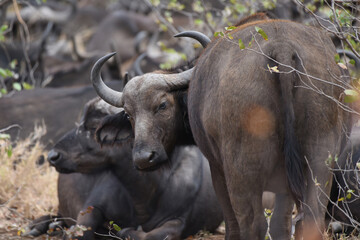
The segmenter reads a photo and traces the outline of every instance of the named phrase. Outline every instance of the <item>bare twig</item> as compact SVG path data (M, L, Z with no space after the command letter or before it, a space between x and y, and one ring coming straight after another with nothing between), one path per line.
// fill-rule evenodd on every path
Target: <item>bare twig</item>
M1 129L0 128L0 133L10 130L12 128L16 128L14 127L22 129L21 128L21 126L17 124L12 124L14 125L11 125L5 128Z

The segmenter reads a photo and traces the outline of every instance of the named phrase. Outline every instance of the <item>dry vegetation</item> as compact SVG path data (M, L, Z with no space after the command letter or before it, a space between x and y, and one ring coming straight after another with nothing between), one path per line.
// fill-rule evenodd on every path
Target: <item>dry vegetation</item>
M21 233L30 222L34 218L47 214L56 214L58 205L57 198L57 172L47 164L38 165L37 162L41 157L45 153L43 147L39 142L39 138L44 133L44 128L37 128L34 133L25 140L17 143L11 150L9 138L0 140L0 239L21 239L17 236Z

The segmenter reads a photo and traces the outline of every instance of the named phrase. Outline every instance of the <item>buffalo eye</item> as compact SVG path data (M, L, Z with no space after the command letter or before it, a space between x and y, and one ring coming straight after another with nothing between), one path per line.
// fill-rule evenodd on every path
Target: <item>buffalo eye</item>
M166 102L162 102L158 107L158 110L162 110L166 109L167 105L167 103Z
M126 112L124 114L126 118L126 119L131 120L132 117Z

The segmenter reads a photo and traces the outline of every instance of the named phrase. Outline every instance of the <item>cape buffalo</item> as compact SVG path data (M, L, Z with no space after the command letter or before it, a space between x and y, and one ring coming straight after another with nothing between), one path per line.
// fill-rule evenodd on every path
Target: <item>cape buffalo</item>
M336 156L346 141L344 130L348 131L350 127L350 119L342 108L348 107L342 103L347 76L334 61L335 48L329 37L318 29L286 20L258 20L257 16L252 16L223 37L216 37L208 45L199 58L195 67L179 74L167 74L163 72L150 73L131 79L121 93L108 88L101 80L99 73L101 66L111 55L102 58L95 65L92 72L92 81L99 95L110 104L124 108L134 130L133 160L138 169L153 169L166 163L173 152L175 145L191 143L192 137L209 161L215 190L225 216L226 228L226 239L264 239L267 227L261 202L262 192L268 190L276 193L275 209L270 227L270 234L275 239L290 239L290 224L293 201L303 208L305 233L310 235L303 238L321 238L325 227L324 218L331 184L331 175L325 163L329 156Z
M58 197L59 203L58 212L58 216L52 216L48 215L38 218L31 223L30 229L24 236L38 236L47 233L47 230L54 231L59 224L58 222L62 222L68 228L76 224L86 227L89 231L84 231L83 237L75 236L78 240L82 239L87 240L95 239L96 233L108 234L109 230L109 222L113 221L119 225L125 227L129 227L134 225L134 209L127 191L115 175L110 170L89 174L84 174L78 173L64 174L60 173L58 179ZM52 225L55 225L53 229Z
M96 172L102 169L111 169L125 187L129 193L135 208L135 223L129 228L125 228L118 234L122 237L129 237L140 240L161 239L180 239L194 234L203 229L213 232L219 225L223 218L211 182L209 167L206 160L196 147L177 147L171 159L172 163L169 168L160 173L156 172L151 172L144 174L134 169L131 159L131 153L133 136L131 126L123 111L114 116L108 116L107 123L113 119L119 124L123 126L122 131L113 131L113 124L102 126L98 136L104 144L109 143L116 144L121 146L107 149L102 149L99 144L95 141L94 136L96 127L104 116L111 113L111 107L102 100L97 99L90 102L87 106L83 120L79 126L65 135L48 154L48 161L60 172L78 172L87 173ZM138 226L142 228L136 230Z

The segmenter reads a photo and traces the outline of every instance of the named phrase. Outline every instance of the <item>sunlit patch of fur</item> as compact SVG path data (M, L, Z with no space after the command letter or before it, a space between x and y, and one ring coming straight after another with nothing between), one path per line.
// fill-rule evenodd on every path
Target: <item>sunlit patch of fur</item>
M247 132L256 137L261 139L265 139L272 135L274 133L275 129L275 119L273 113L269 110L263 107L257 105L250 108L249 108L245 115L243 122L244 127Z

